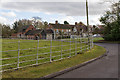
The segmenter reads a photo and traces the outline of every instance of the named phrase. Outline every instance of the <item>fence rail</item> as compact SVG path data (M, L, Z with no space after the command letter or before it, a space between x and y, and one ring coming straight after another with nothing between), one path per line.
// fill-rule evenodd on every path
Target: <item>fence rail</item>
M0 72L9 71L7 70L17 69L29 66L37 65L42 64L49 62L51 62L61 60L67 58L71 58L69 57L75 56L78 54L76 53L81 53L88 50L93 48L93 39L91 35L88 42L88 38L87 37L83 38L68 39L52 40L42 40L24 41L20 40L22 41L12 42L4 42L3 40L2 44L4 47L8 47L8 46L12 49L16 48L16 50L10 50L4 49L1 51L3 56L1 60L3 64L1 65L0 66L1 68L2 66L2 70ZM26 47L30 46L28 45L33 46L35 47L30 48L24 48L24 46L28 46ZM11 47L10 45L11 43Z

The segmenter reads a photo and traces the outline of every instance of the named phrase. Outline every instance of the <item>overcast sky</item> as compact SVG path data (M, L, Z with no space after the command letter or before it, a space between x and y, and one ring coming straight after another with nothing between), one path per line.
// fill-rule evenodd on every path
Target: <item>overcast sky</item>
M0 23L9 24L11 24L10 25L14 23L14 21L21 19L29 19L35 16L37 16L41 17L43 21L46 21L50 23L54 23L56 19L59 23L63 23L66 19L70 24L74 24L75 22L79 22L81 21L86 24L86 9L85 4L86 6L85 0L63 0L65 1L57 0L0 0ZM100 24L99 20L100 16L102 16L105 12L105 11L110 9L110 3L108 2L103 2L106 1L119 1L117 0L88 0L89 10L89 19L90 25L93 25Z

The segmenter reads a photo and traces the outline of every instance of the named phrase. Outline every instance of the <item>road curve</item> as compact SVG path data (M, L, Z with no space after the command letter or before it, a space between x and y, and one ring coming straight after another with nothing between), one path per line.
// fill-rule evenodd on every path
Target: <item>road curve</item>
M87 65L82 67L66 73L56 77L54 78L118 78L118 49L119 51L118 46L120 46L120 44L116 44L104 43L96 43L96 45L99 45L104 47L109 51L108 55L98 60Z

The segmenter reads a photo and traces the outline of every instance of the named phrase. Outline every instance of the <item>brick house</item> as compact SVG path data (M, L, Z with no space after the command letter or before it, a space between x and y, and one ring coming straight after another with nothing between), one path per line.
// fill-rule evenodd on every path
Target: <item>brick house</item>
M50 29L43 29L45 30L41 29L37 29L33 27L35 26L29 25L25 25L27 26L23 26L18 32L19 33L13 34L12 33L12 37L16 38L20 38L33 39L53 39L53 37L54 35L52 30Z
M78 25L76 21L74 26L73 24L74 27L72 29L72 34L70 35L75 36L81 37L86 36L87 36L87 26L79 24Z
M54 33L52 29L45 29L46 37L47 41L48 40L54 39Z
M26 35L25 34L30 30L36 30L33 25L27 25L25 26L24 26L20 29L19 29L17 33L13 34L12 33L12 37L22 38L26 38Z
M52 30L50 29L43 29L45 30L41 29L37 29L39 30L30 30L25 34L28 40L29 39L46 39L50 40L54 38L53 37L54 35Z
M28 39L45 39L45 31L41 29L37 29L39 30L29 30L29 31L25 33L25 35L27 38Z
M57 39L62 36L63 38L63 36L66 37L71 37L82 36L86 36L87 34L87 27L84 25L78 25L76 21L75 24L76 25L61 24L58 23L58 21L55 21L55 24L51 24L51 23L47 26L49 27L43 30L41 29L42 30L34 28L35 27L31 25L23 26L18 32L18 33L12 35L15 36L18 38L22 38L33 39L39 39L37 38L42 39Z
M84 24L84 26L82 25L78 25L76 21L75 24L75 25L61 24L58 23L58 21L55 21L55 24L51 24L50 22L48 29L52 29L54 34L54 39L56 39L60 36L62 35L67 36L71 36L72 34L72 36L77 35L81 36L79 35L83 36L86 36L87 28Z

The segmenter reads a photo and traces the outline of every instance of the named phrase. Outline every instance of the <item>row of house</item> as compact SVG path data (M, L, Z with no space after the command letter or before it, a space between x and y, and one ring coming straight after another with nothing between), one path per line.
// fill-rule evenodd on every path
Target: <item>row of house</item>
M76 25L63 24L59 24L58 21L55 21L55 23L49 23L48 27L45 29L37 29L32 25L27 25L22 27L18 32L18 33L12 35L12 36L20 38L35 39L39 39L37 38L42 39L56 39L61 36L73 36L71 37L78 36L87 36L87 26L83 25L78 25L76 21L75 24Z
M21 38L34 39L51 39L53 38L48 36L53 36L53 30L49 29L37 29L32 25L25 25L27 26L23 26L17 33L13 34L12 33L12 37L17 38Z

